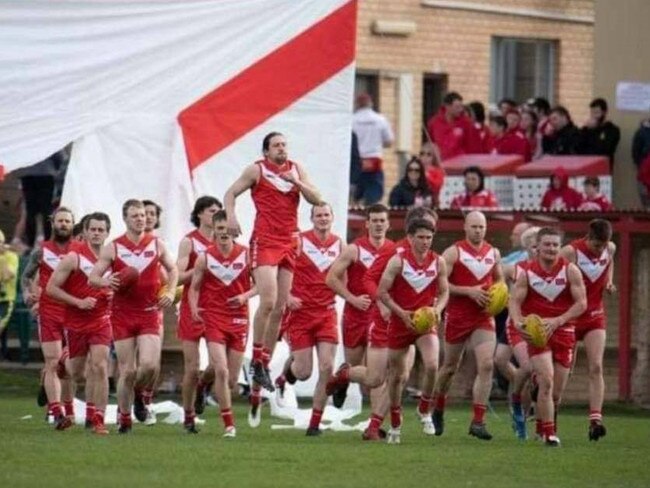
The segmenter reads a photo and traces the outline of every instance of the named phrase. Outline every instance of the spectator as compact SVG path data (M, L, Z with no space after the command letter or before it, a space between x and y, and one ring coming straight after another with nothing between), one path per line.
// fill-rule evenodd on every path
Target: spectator
M528 103L532 110L537 115L538 121L538 132L540 140L545 136L550 136L553 132L553 128L550 123L549 117L551 108L549 101L541 96L528 101ZM541 143L539 147L540 156L541 154Z
M427 125L427 130L431 140L438 146L442 162L449 159L462 154L470 153L474 144L474 128L470 119L465 113L465 108L462 103L463 99L457 92L450 92L443 98L443 105L437 114L430 119Z
M520 127L530 147L531 159L537 159L541 154L541 136L538 131L538 118L535 112L529 109L522 110L521 117Z
M579 210L588 211L599 211L603 212L612 210L612 205L605 195L600 192L600 182L599 178L595 176L585 178L584 183L584 193L582 202L578 208Z
M519 111L515 108L508 110L503 116L505 117L507 124L507 130L520 130L521 116Z
M520 155L525 162L530 161L531 153L529 144L520 128L517 126L513 128L508 128L506 119L501 116L496 116L491 118L490 125L493 137L493 153L504 155Z
M390 207L432 206L433 202L432 193L427 182L425 175L424 167L421 161L414 156L406 165L404 178L392 189L389 199Z
M553 133L549 136L544 136L542 140L543 150L544 154L559 155L570 155L578 153L580 138L580 132L574 124L568 111L564 106L557 106L552 109L549 117L550 123L553 129Z
M485 178L484 174L480 168L476 166L470 166L463 171L464 179L465 191L454 196L450 206L453 209L459 209L465 207L490 208L498 207L498 202L496 196L489 190L485 189L484 182Z
M488 126L484 123L486 118L484 105L481 102L475 101L469 104L468 107L475 131L474 136L475 140L473 146L469 152L474 153L489 154L492 148L492 140L491 133Z
M18 255L6 244L4 233L0 230L0 359L8 359L7 336L9 320L12 314L13 308L16 298L16 290L19 262Z
M366 93L362 93L357 96L356 103L357 108L352 119L352 127L357 137L359 152L361 159L361 173L357 185L356 200L368 206L380 201L384 192L384 175L382 165L383 148L390 147L394 141L394 136L391 128L386 118L373 109L373 99Z
M564 168L560 167L553 174L550 179L549 189L545 193L542 198L541 207L546 209L555 210L576 210L580 205L582 201L582 195L577 191L569 186L568 182L569 178Z
M62 150L53 154L41 162L16 172L16 176L20 177L26 214L25 229L25 244L31 248L36 240L37 222L39 215L43 225L44 240L50 239L51 229L49 218L54 208L53 201L56 175L65 162L65 154Z
M632 155L634 163L637 168L638 190L643 207L650 207L650 118L642 121L638 130L635 132L632 143Z
M361 173L361 160L358 145L358 140L356 134L352 130L351 139L350 171L350 201L354 202L357 198L355 196Z
M581 130L580 153L588 155L603 155L609 157L610 169L611 173L613 170L614 156L620 140L620 129L614 124L611 121L607 120L608 104L603 98L596 98L590 104L590 116L585 125Z
M516 111L518 106L517 102L515 100L508 98L503 98L498 102L498 106L501 116L505 117L511 111Z
M431 143L428 142L423 144L419 154L419 159L422 163L424 167L426 179L432 194L432 206L437 207L439 206L439 195L444 183L445 175L445 171L440 165L439 159L436 155L435 146Z

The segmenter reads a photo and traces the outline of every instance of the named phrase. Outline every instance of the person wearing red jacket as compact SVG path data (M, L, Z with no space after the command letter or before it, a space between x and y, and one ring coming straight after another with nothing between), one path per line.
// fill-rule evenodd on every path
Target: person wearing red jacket
M568 175L564 168L560 167L551 175L549 188L542 197L541 207L546 209L555 210L576 210L582 202L582 195L577 191L569 186Z
M449 159L459 155L472 152L475 130L470 119L465 113L465 108L462 102L462 97L456 92L451 92L446 95L443 100L443 105L437 114L430 119L427 125L427 130L430 138L438 147L440 151L441 160Z
M473 122L473 124L475 131L472 138L472 146L469 152L476 153L487 154L491 152L493 145L493 139L491 131L489 127L485 122L485 110L484 106L481 102L475 101L468 104L468 109Z
M519 155L523 158L525 162L529 162L532 158L532 154L530 145L526 137L518 125L511 127L504 117L497 116L490 119L490 126L493 136L493 147L492 154L510 155L514 154Z
M589 211L607 211L612 210L612 203L607 198L607 197L600 192L600 182L598 176L590 176L585 179L583 184L584 186L584 193L582 202L578 208L578 210Z
M459 209L465 207L490 208L498 207L498 202L494 193L489 190L485 189L484 184L485 176L481 169L476 166L470 166L464 170L463 174L466 191L456 194L452 200L450 207L453 209Z

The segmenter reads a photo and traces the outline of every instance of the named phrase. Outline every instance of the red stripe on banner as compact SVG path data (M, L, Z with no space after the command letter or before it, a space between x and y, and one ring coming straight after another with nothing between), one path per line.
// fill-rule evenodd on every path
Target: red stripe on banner
M356 32L356 0L352 0L234 77L182 111L178 118L184 137L191 172L211 157L291 104L347 66L354 60Z

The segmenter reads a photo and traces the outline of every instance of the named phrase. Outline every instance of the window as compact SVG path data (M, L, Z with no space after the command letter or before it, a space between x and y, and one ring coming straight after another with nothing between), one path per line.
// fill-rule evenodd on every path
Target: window
M492 41L491 82L491 102L496 103L503 98L511 98L520 103L530 98L538 96L544 97L553 103L555 93L556 71L556 59L557 45L556 41L515 38L494 37Z
M375 110L379 111L379 101L378 97L379 91L378 74L375 72L371 72L357 71L355 78L354 97L361 93L366 93L370 95L373 101Z
M423 127L426 127L429 119L437 113L442 104L442 100L447 91L448 79L446 74L433 74L425 73L423 79L422 120ZM426 132L422 130L422 142L426 142L428 139Z

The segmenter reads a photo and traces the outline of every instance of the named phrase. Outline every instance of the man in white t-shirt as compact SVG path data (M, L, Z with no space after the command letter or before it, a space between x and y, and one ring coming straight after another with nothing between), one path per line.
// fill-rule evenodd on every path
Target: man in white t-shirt
M384 176L382 166L383 149L391 146L394 141L394 136L390 125L385 117L374 110L372 98L366 93L360 93L356 100L356 110L353 116L352 128L357 137L359 151L361 159L361 172L354 197L356 201L367 206L377 202L383 197Z

